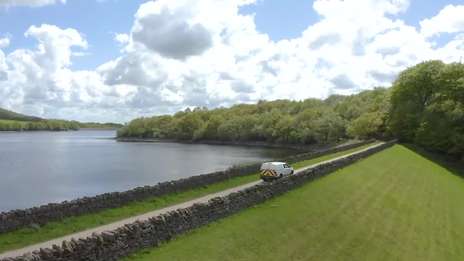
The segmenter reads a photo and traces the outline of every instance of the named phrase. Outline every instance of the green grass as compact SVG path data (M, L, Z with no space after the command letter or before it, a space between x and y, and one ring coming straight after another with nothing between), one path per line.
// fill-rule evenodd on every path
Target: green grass
M144 250L125 261L160 260L343 260L464 260L464 180L439 165L400 145L397 145L323 178L307 184L286 194L177 238L157 248Z
M258 180L259 177L257 173L247 176L235 178L200 188L194 189L187 191L154 198L129 204L123 207L104 210L100 212L76 217L67 218L62 221L49 223L38 229L27 228L7 233L0 234L0 253L5 251L19 248L60 237L87 229L114 222L129 217L183 202L209 194ZM333 154L294 164L299 168L305 166L310 165L356 151L372 145L371 144Z
M144 213L186 201L229 188L257 180L257 175L249 175L228 180L224 182L217 183L212 185L179 193L171 194L142 201L135 202L119 208L108 209L97 213L67 218L62 221L49 223L38 229L28 228L22 229L8 233L0 234L0 253L9 250L18 248L59 237L76 232L110 223L132 216Z
M311 165L321 162L325 161L338 157L355 152L361 150L379 143L380 142L374 142L369 144L358 147L351 149L323 156L312 159L307 160L298 162L293 164L291 164L294 169L297 169Z

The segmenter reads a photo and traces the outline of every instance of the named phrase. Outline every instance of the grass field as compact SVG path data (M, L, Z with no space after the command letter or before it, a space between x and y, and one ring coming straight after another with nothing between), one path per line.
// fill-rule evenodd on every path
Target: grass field
M402 146L396 145L391 148L381 152L359 162L260 205L191 232L157 248L144 250L125 261L160 260L408 260L464 260L464 178L452 174L450 171Z
M114 222L129 217L183 202L209 194L258 180L258 174L256 174L231 179L226 181L195 189L179 193L153 198L129 204L123 207L105 210L97 213L75 217L67 218L63 221L50 223L38 229L27 228L0 235L0 253L9 250L15 249L56 238L87 229ZM357 151L373 144L369 144L357 148L344 151L297 163L295 166L302 167Z

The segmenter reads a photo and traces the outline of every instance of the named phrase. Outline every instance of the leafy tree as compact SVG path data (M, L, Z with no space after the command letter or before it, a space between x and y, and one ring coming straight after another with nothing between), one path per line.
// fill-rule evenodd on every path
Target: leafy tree
M445 64L440 61L430 61L419 64L404 71L394 83L391 101L391 106L389 124L391 131L402 140L415 143L436 150L462 157L464 153L464 147L463 143L464 137L464 65L459 63L449 64Z
M422 63L403 71L393 85L391 101L392 106L390 113L390 128L396 136L403 140L413 140L415 136L415 132L421 124L422 116L427 106L433 103L435 94L441 87L439 79L440 72L443 68L445 64L440 61L431 61Z
M175 123L174 132L175 132L178 139L185 140L193 140L195 132L200 128L202 128L204 123L200 116L196 113L192 112L187 112L186 114L181 117L177 119L175 119ZM196 137L198 138L196 139L200 138L202 137Z
M133 137L190 140L256 141L263 141L273 143L306 144L337 142L341 139L348 138L347 133L348 123L357 119L365 113L375 113L379 111L383 122L384 112L388 112L388 90L378 88L372 91L367 91L357 95L349 96L334 95L325 100L313 99L307 99L303 101L278 100L274 101L260 101L256 104L241 104L226 108L221 108L210 110L203 108L186 109L171 116L167 115L136 119L118 131L118 137ZM378 127L370 132L381 132L386 129ZM371 118L364 116L364 121ZM357 136L357 132L352 135Z
M377 111L372 113L365 113L350 123L347 131L348 131L349 136L359 138L361 139L376 138L384 124L382 117Z

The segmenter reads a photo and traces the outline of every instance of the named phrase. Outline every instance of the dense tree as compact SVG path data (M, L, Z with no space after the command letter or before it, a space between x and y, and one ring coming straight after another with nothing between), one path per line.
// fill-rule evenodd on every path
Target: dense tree
M79 123L74 121L54 120L43 120L30 122L30 121L5 120L0 120L0 131L36 131L41 130L56 131L75 130L79 130Z
M226 108L221 108L210 110L203 108L188 109L177 113L172 116L167 115L136 119L118 131L118 137L132 137L189 140L252 141L260 141L274 143L299 144L332 143L347 138L349 134L353 137L376 137L381 136L378 132L384 131L384 113L388 112L388 90L379 88L372 91L366 91L354 96L342 96L338 95L332 96L325 100L311 99L300 101L279 100L275 101L260 101L256 104L241 104ZM367 133L361 124L348 133L347 132L351 122L364 117L358 122L365 122L372 113L377 113L377 117Z
M77 130L81 128L110 128L115 129L123 126L121 124L107 123L97 123L93 122L87 123L83 123L75 121L57 120L53 119L49 120L31 116L21 114L11 111L0 108L0 131L37 131L39 130L56 131Z
M389 126L394 135L404 141L413 142L426 147L462 157L464 152L464 65L459 63L449 64L445 64L440 61L430 61L419 64L404 71L400 75L394 83L392 93Z
M393 86L392 98L391 99L392 106L390 114L390 125L396 136L405 140L413 140L416 132L420 125L424 111L434 98L434 94L438 92L440 88L439 74L444 65L441 61L433 61L420 64L416 66L409 68L400 74Z
M363 114L359 117L350 123L348 129L348 133L350 136L357 137L362 139L373 138L377 138L376 136L380 133L379 130L381 130L384 125L384 120L382 120L383 115L377 112L369 112Z

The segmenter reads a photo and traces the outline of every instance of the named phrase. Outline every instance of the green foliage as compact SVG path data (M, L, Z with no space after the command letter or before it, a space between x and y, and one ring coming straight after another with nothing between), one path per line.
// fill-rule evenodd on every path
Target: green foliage
M260 101L256 104L240 104L227 108L222 108L211 110L204 108L188 109L171 116L157 116L149 118L141 118L133 120L126 126L118 131L118 137L127 137L165 139L188 140L192 141L205 140L234 141L259 141L273 143L298 144L332 143L348 137L365 137L382 136L381 132L385 131L384 124L388 110L388 93L386 89L379 88L372 91L366 91L354 96L346 96L334 95L325 100L311 99L300 101L279 100L275 101ZM346 133L350 126L349 122L360 117L371 119L363 114L374 113L379 116L368 132L353 127L353 131Z
M46 120L34 121L26 122L28 121L5 120L0 120L0 131L36 131L40 130L55 131L78 130L80 126L78 122L73 121L57 120Z
M117 129L123 127L123 125L121 124L113 123L107 122L109 123L88 122L78 122L78 124L80 128L95 129Z
M10 111L0 108L0 131L37 131L39 130L56 131L77 130L81 128L109 129L114 129L122 127L122 124L108 123L94 123L96 122L83 123L75 121L57 120L52 119L50 120L42 119L37 117L29 116Z
M348 132L351 136L355 136L362 139L375 138L375 134L377 134L384 124L382 117L378 112L373 112L371 113L365 113L356 119L351 122L348 128Z
M416 143L423 146L443 152L463 157L464 151L464 65L459 63L445 64L440 61L430 61L419 64L404 71L394 83L391 100L391 107L389 125L393 133L402 140Z

